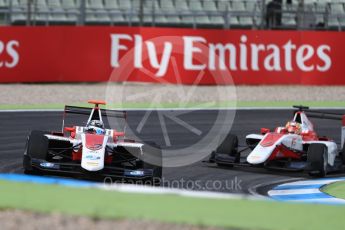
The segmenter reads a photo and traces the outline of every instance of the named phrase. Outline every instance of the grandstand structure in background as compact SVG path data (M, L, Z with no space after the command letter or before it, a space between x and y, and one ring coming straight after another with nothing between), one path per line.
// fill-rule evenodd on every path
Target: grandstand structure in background
M108 25L167 27L218 28L230 29L234 28L253 29L292 29L315 30L345 30L345 0L219 0L0 0L0 20L3 25Z

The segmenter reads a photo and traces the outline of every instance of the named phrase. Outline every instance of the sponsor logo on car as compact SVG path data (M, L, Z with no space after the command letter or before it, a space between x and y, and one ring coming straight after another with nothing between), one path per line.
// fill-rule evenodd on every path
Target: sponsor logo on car
M60 168L58 167L60 166L53 163L47 162L43 162L39 164L41 165L40 166L44 168L49 168L56 169Z
M98 156L92 155L89 155L85 156L86 159L91 160L98 160L101 158Z
M94 151L97 150L101 149L102 148L102 144L95 144L92 146L88 146L87 148Z
M97 166L100 164L96 162L88 162L85 164L92 166Z

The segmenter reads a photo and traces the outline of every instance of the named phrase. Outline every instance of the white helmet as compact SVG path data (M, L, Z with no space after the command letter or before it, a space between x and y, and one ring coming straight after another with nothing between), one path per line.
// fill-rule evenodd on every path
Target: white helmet
M102 121L98 120L91 120L88 124L87 126L89 127L92 126L104 129L104 123Z
M96 134L102 135L105 134L105 131L103 122L99 120L92 120L88 123L87 127L89 130L93 130Z

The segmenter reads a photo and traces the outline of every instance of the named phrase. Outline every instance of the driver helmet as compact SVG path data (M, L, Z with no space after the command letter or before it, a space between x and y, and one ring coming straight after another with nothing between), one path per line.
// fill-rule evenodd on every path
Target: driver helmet
M87 127L90 129L94 130L95 133L100 135L105 134L104 123L102 121L98 120L92 120L88 123Z
M285 127L286 128L288 133L296 134L300 134L301 132L301 126L298 122L292 121L289 122L288 121Z

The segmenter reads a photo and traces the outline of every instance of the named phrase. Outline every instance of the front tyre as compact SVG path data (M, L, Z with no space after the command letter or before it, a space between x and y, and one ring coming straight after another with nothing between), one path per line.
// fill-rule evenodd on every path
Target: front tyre
M40 174L38 173L40 172L33 167L31 161L33 157L35 159L46 160L47 157L48 147L49 142L47 137L44 135L48 132L38 131L32 131L29 136L28 136L26 145L23 159L23 163L24 173L27 174Z
M323 144L311 144L308 149L307 156L307 162L309 163L310 167L309 171L309 175L313 177L323 177L327 175L328 155L328 151L327 147Z
M232 163L239 163L240 161L240 154L238 151L238 138L236 135L228 134L221 144L218 147L215 152L215 156L214 157L216 163L217 161L217 165L222 167L226 166L227 167L233 167L233 165L231 164L225 164L220 161L219 163L217 160L217 156L220 158L230 156Z
M342 152L340 154L343 165L345 165L345 141L342 149Z

